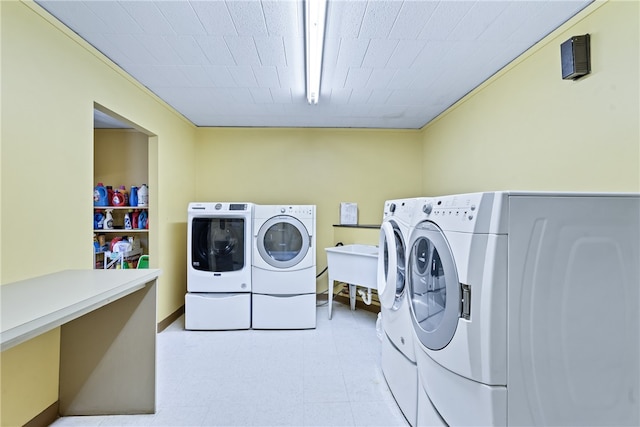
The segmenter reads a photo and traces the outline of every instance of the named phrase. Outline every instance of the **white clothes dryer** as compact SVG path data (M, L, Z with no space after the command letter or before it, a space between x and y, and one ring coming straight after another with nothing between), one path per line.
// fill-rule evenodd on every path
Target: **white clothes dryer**
M187 293L185 297L185 328L196 330L216 330L249 329L251 321L251 291L252 223L253 203L199 203L193 202L188 204L187 258Z
M416 357L420 379L418 419L457 425L640 425L640 407L636 396L640 395L640 318L639 314L640 196L635 194L491 192L438 197L425 201L410 240L408 266L408 281L413 326L416 340Z
M410 311L406 287L405 273L407 249L415 206L421 199L387 200L384 205L383 218L380 230L377 270L377 286L381 307L381 318L383 332L381 350L381 368L386 381L400 409L410 425L416 426L418 376Z
M252 326L257 329L304 329L315 328L316 322L316 207L312 205L256 205L254 211L252 284L253 288L252 301Z

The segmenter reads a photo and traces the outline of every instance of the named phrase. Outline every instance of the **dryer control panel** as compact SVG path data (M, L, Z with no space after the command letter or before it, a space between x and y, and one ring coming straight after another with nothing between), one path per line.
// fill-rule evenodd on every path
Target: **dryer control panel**
M252 212L252 203L239 203L217 202L193 202L188 205L188 213L207 212Z
M493 202L493 193L471 193L465 194L426 198L419 205L416 210L414 222L429 220L437 224L441 229L446 230L464 232L484 233L488 232L488 226L491 220L491 214Z
M415 210L416 203L419 203L421 199L417 198L410 198L412 199L407 199L387 200L384 205L383 216L383 220L389 217L393 216L397 217L406 222L410 222Z

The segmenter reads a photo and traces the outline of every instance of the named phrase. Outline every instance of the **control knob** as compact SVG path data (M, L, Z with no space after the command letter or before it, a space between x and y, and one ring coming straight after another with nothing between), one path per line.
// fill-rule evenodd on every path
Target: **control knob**
M431 203L430 203L423 205L423 212L428 215L432 212L433 207Z

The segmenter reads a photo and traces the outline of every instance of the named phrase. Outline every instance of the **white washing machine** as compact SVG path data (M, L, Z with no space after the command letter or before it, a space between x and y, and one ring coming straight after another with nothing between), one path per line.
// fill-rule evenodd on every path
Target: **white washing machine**
M316 207L312 205L256 205L254 209L252 287L252 327L258 329L308 329L316 327Z
M382 338L381 365L385 379L400 409L410 425L416 426L418 377L411 319L405 276L407 250L415 207L420 199L387 200L384 205L383 218L380 231L379 250L377 269L377 286L381 307L381 317L384 334Z
M408 277L412 318L416 341L416 356L419 374L418 424L483 425L640 425L640 318L639 313L640 195L623 194L491 192L440 197L425 201L420 221L413 230L409 245Z
M187 261L187 293L185 297L185 328L191 330L217 330L248 329L251 325L251 291L252 223L253 203L197 203L188 204Z

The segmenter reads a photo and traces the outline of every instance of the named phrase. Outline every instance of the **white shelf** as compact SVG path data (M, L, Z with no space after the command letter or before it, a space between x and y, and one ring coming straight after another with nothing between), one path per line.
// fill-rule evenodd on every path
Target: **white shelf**
M117 233L121 234L126 233L130 233L140 232L145 233L149 232L149 229L93 229L94 233Z

